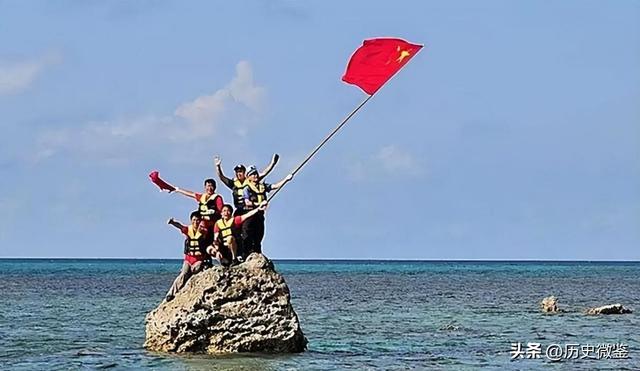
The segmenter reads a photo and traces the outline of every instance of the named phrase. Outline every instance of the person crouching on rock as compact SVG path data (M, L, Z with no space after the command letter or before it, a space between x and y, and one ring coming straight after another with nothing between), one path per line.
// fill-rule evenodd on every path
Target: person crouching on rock
M214 245L221 258L219 258L221 265L226 266L231 264L240 262L242 258L242 251L238 251L238 241L240 233L239 227L248 219L260 212L265 212L268 203L264 200L258 207L245 214L240 215L233 217L233 208L230 204L225 204L222 209L221 218L214 224ZM223 264L223 258L225 261Z
M209 254L212 251L213 235L209 233L206 221L202 219L198 211L195 211L190 214L191 223L188 227L171 218L167 223L177 228L186 236L184 250L184 261L180 273L176 278L166 295L166 301L171 301L192 275L200 272L205 266L210 258Z

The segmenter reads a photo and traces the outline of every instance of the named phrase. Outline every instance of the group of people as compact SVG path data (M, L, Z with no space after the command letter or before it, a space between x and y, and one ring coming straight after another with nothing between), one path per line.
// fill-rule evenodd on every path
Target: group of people
M267 167L260 173L254 165L248 168L241 164L234 167L235 176L232 180L223 174L220 157L215 157L214 162L217 175L221 182L232 191L233 205L224 202L223 197L216 192L217 185L215 179L205 179L203 192L199 193L173 186L159 179L156 173L152 181L161 187L194 199L198 204L198 209L190 213L190 222L187 226L172 218L167 223L177 228L185 235L184 250L184 261L180 273L173 283L166 296L166 300L170 302L191 276L212 265L212 259L216 259L224 268L240 263L250 254L254 252L262 253L262 240L264 236L265 211L267 207L267 196L268 192L278 189L294 177L290 174L277 183L270 184L262 181L271 172L280 158L276 153Z

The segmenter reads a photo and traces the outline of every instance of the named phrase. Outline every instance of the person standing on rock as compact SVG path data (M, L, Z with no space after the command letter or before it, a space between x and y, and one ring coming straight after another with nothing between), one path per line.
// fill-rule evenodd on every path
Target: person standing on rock
M213 225L220 217L220 213L224 204L222 196L216 193L216 183L214 179L206 179L204 182L204 189L203 193L198 193L176 187L174 187L176 192L188 197L195 199L199 205L199 209L198 209L202 219L209 229L209 233L212 233Z
M244 191L247 186L246 169L244 165L240 164L234 167L235 177L232 179L227 178L223 173L221 165L221 160L219 156L214 157L214 163L218 177L226 187L232 191L233 200L234 208L235 206L234 216L238 216L243 214L248 210L245 210L244 195ZM261 179L265 178L273 169L279 160L279 154L274 154L271 161L263 171L258 174L258 178ZM242 244L243 240L241 239L237 239L236 248L239 256L245 256L244 249Z
M238 255L238 245L239 227L248 219L260 212L265 212L268 203L264 200L258 207L244 214L233 217L233 207L228 204L223 205L222 216L214 225L214 247L219 250L226 250L231 254L231 263L239 262Z
M202 220L198 211L195 211L190 214L191 223L188 227L171 218L167 223L177 228L186 236L184 247L184 261L179 275L177 276L165 297L166 301L171 301L186 283L191 276L201 271L205 266L210 258L210 254L214 253L213 244L213 235L209 232L206 221Z
M221 163L221 159L216 155L214 162L217 174L222 183L232 191L233 195L233 201L235 209L234 216L241 215L245 212L244 203L244 190L247 186L246 169L244 165L240 164L234 167L235 177L232 179L227 178L222 172ZM279 160L279 154L274 154L270 163L263 171L258 174L258 178L261 179L265 178L273 169Z
M258 172L255 166L252 166L247 173L247 185L244 191L244 204L245 210L253 210L259 207L263 201L267 201L267 193L281 187L293 178L292 174L287 175L284 179L274 184L270 184L260 181ZM253 252L261 253L261 243L264 236L264 211L259 211L256 215L242 224L242 245L246 256Z

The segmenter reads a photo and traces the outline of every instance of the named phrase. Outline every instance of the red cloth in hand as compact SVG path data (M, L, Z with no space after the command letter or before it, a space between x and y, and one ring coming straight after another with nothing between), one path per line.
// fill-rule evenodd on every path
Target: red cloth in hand
M175 191L175 187L167 183L159 177L159 172L157 171L152 171L149 175L149 177L154 184L158 186L161 190L167 190L171 192Z

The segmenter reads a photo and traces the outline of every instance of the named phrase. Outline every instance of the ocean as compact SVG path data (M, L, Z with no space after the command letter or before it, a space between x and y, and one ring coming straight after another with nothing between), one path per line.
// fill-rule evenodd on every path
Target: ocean
M625 315L587 316L580 312L588 307L616 303L640 310L640 262L480 262L436 261L275 261L276 269L283 274L291 290L292 302L309 343L308 352L293 355L189 356L152 353L143 349L145 315L159 303L180 268L180 260L0 259L0 370L113 369L195 370L252 370L437 369L554 369L591 370L595 369L640 370L640 323L637 312ZM539 309L540 299L554 294L567 314L543 315Z

